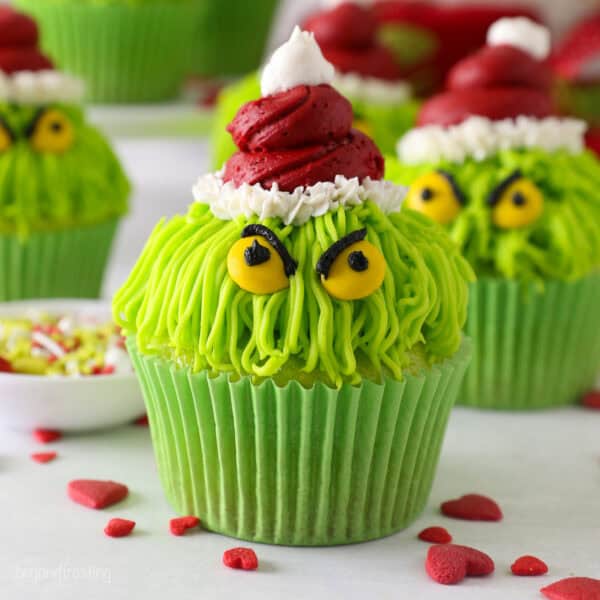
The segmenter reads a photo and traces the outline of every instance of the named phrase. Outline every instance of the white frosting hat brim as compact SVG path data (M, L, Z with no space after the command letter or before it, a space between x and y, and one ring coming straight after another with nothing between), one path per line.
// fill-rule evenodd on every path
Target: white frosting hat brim
M6 101L21 104L41 104L53 102L78 103L82 100L85 91L83 82L79 79L56 70L43 70L41 71L22 71L9 75L0 71L0 101Z
M433 125L421 127L408 132L399 142L397 148L399 159L407 164L437 163L443 161L461 163L470 158L481 161L502 150L529 148L538 148L549 152L564 150L575 154L583 151L585 147L584 137L587 127L584 122L576 119L550 117L542 119L520 116L515 119L508 119L493 121L484 117L474 116L457 125L448 127Z

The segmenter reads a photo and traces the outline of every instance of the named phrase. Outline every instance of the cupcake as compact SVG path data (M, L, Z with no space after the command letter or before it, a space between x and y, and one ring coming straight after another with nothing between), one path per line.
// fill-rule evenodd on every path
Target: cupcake
M6 7L0 7L0 270L0 301L46 297L95 297L99 295L105 268L119 219L127 211L128 182L108 143L97 130L87 123L80 104L83 88L81 81L52 68L52 62L37 49L38 30L31 19Z
M388 177L411 187L404 207L424 214L444 225L458 244L479 278L472 287L466 331L474 340L474 357L458 400L462 403L479 407L503 409L533 409L573 403L594 383L600 364L600 314L596 308L600 294L600 163L584 146L585 123L552 116L551 77L546 61L550 44L548 31L526 19L500 20L490 28L486 46L454 67L448 78L447 91L424 104L419 116L419 126L398 142L399 161L388 160Z
M14 0L14 4L37 19L41 26L43 48L58 61L59 66L80 77L87 83L87 100L102 103L134 103L166 101L177 97L189 68L191 50L200 11L199 0Z
M196 514L207 528L241 539L291 545L329 545L363 541L391 534L412 522L426 504L448 417L468 361L468 344L461 339L471 270L442 228L417 213L398 212L405 190L381 179L385 162L372 140L352 127L352 105L331 86L335 69L324 59L311 33L297 31L275 54L262 74L262 99L243 105L228 128L239 149L220 172L201 177L194 188L195 202L186 214L158 224L126 283L113 299L114 315L128 336L128 346L145 396L160 475L169 500L179 514Z
M398 138L414 125L419 104L412 97L410 85L404 81L391 51L377 43L377 23L370 8L354 2L338 2L334 0L332 8L315 14L306 20L303 28L313 32L326 59L335 66L336 74L332 85L351 101L354 113L354 126L370 136L385 154L393 153ZM260 76L253 74L225 89L219 98L213 136L215 168L219 168L237 150L230 137L225 134L225 126L234 117L241 103L260 97Z

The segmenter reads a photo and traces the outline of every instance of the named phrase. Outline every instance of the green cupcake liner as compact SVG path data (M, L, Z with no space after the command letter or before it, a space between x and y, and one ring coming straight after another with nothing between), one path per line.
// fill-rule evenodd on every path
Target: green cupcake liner
M273 19L280 0L257 0L242 2L238 0L195 0L200 8L200 15L194 38L191 69L192 74L207 76L233 76L245 74L259 67L262 61Z
M24 240L13 234L0 234L0 301L6 301L37 298L99 298L104 274L118 222L116 219L97 225L47 232L35 232Z
M450 410L454 403L471 351L467 340L456 356L418 376L407 376L403 382L387 379L384 384L365 382L357 388L347 384L337 391L320 383L307 390L294 381L281 389L270 380L255 386L247 377L233 382L226 374L210 379L205 372L194 374L163 359L141 355L131 337L127 342L146 401L160 477L168 499L179 514L196 514L208 529L245 540L288 545L332 545L360 542L385 536L407 527L424 508L430 491Z
M117 103L152 102L172 99L178 95L188 70L191 50L199 11L198 3L194 0L187 2L157 2L137 5L119 4L59 3L54 0L15 0L15 5L35 18L40 25L43 48L61 68L85 80L88 100L95 102Z
M594 274L572 283L549 281L541 291L534 284L496 279L481 280L471 285L466 333L473 340L473 357L458 398L458 403L480 408L511 410L527 410L548 408L577 402L581 395L592 388L600 370L600 274Z

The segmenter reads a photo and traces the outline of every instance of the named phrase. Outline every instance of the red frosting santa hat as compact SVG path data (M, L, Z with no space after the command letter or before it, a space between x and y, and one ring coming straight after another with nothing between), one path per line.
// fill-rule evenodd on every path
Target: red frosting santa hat
M370 6L371 2L367 2L329 0L325 4L327 8L308 17L303 26L304 30L313 32L325 58L332 63L338 72L346 74L351 73L365 77L390 81L397 81L401 79L401 71L391 51L379 43L377 39L378 24Z
M528 19L522 17L502 19L493 24L488 33L486 46L457 64L449 73L445 92L434 97L423 105L418 118L418 128L411 131L399 141L398 150L401 161L408 163L449 161L462 162L469 157L481 160L503 149L516 148L539 147L550 151L565 148L575 152L583 150L584 123L571 119L559 119L554 116L551 92L552 76L547 61L550 51L550 34L546 28Z
M83 85L80 80L55 70L51 61L38 48L39 36L37 25L31 18L14 10L7 6L0 6L0 101L28 104L41 104L51 102L75 102L81 100L83 93Z

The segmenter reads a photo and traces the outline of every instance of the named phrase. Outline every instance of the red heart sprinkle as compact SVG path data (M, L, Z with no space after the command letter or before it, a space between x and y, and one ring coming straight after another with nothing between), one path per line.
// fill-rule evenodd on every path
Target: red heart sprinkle
M45 444L53 442L58 440L62 438L62 432L55 430L44 429L38 428L33 431L33 437L39 442Z
M75 502L94 509L101 509L119 502L125 498L128 494L128 488L123 484L111 481L85 480L75 480L68 483L68 496Z
M135 425L140 426L147 427L149 424L148 416L147 415L143 415L135 420L134 423Z
M511 570L514 575L521 576L537 576L545 574L548 572L548 566L541 560L533 556L526 555L517 559L511 566Z
M503 517L502 511L496 502L490 498L482 495L474 494L467 494L458 499L447 501L441 504L441 512L446 516L458 519L478 521L500 521Z
M491 574L495 567L493 560L486 554L470 547L449 544L447 545L436 545L429 548L425 565L427 573L437 582L446 585L457 584L467 576L483 576Z
M1 357L0 358L0 373L12 373L13 369L11 363L7 360Z
M40 463L47 463L53 461L57 456L57 452L44 452L42 453L32 453L30 456L33 461Z
M233 569L250 570L256 570L258 567L258 559L253 549L240 547L226 550L223 555L223 564L228 567Z
M549 600L600 600L600 580L583 577L572 577L561 580L541 589L541 593L546 596Z
M583 406L592 409L600 409L600 390L591 391L584 395L582 402Z
M447 544L452 542L452 537L446 529L442 527L434 526L435 527L430 527L423 530L418 534L418 538L423 541L435 544Z
M178 536L182 536L189 529L197 527L200 523L200 519L194 516L187 516L183 517L175 518L170 520L170 530L173 535Z
M133 530L136 524L134 521L118 518L112 518L108 523L104 529L105 534L110 537L120 538L128 536Z

